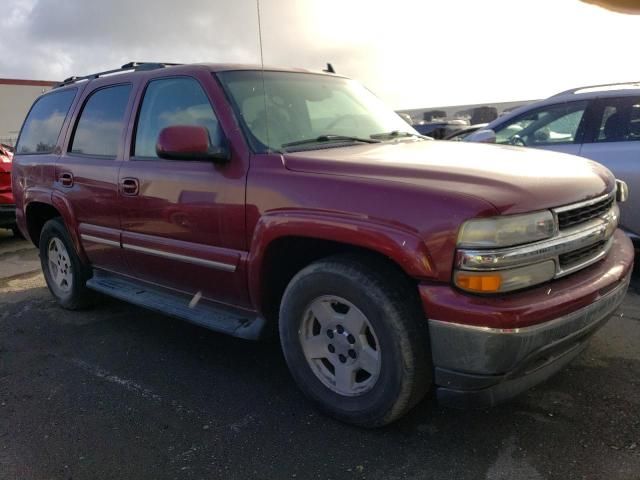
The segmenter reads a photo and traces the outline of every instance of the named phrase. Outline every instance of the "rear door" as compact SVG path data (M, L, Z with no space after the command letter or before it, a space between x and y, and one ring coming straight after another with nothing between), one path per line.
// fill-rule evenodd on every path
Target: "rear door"
M145 87L139 102L135 127L131 135L130 158L123 163L119 176L122 211L122 242L130 276L192 295L199 293L207 299L237 305L249 306L245 273L241 258L246 257L245 222L245 193L247 162L231 148L231 160L219 165L208 159L170 160L158 158L155 148L159 133L163 128L174 125L199 125L207 128L212 145L226 143L226 137L213 105L211 91L218 88L209 72L200 76L170 76L151 79Z
M73 129L56 164L54 195L70 209L80 236L81 243L92 265L106 270L119 271L124 268L124 259L120 246L120 226L118 202L118 171L122 158L125 127L130 107L132 87L130 83L104 85L86 89L73 121Z
M580 155L601 163L611 170L616 177L626 181L630 188L631 195L627 203L620 205L622 226L636 235L640 235L640 198L637 194L640 189L640 96L622 96L624 97L601 98L596 101L590 119L590 126L585 136L585 142L580 149Z

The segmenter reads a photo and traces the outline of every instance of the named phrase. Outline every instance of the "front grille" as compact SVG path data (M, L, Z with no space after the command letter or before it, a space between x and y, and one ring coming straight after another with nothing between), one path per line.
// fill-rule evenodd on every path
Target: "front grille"
M596 203L589 205L563 211L557 213L558 217L559 227L562 230L588 221L592 219L596 218L605 213L612 207L614 200L615 199L611 196Z
M596 256L604 247L607 242L608 241L604 240L594 244L563 254L559 256L559 261L561 268L571 267Z

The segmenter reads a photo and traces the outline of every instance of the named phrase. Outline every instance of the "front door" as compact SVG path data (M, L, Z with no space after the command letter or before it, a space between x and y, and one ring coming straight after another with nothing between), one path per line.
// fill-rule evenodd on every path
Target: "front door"
M142 280L215 301L248 306L246 276L240 260L246 251L244 207L245 201L246 165L235 155L227 163L217 164L210 160L167 160L158 158L156 151L157 137L163 128L175 125L199 125L207 128L213 146L225 141L224 134L205 90L199 80L192 77L181 76L154 79L147 84L140 102L137 121L131 137L131 156L122 166L119 175L123 251L126 257L129 275Z
M539 148L571 154L579 154L581 139L584 126L583 118L587 107L587 101L581 100L544 106L537 109L526 112L496 128L496 143Z

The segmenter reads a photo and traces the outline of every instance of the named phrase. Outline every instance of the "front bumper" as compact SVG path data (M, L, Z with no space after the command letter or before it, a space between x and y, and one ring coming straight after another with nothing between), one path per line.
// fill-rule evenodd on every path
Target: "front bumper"
M545 380L560 370L586 347L588 339L604 324L623 301L630 281L630 274L625 279L598 301L570 314L545 323L513 330L463 326L435 320L429 322L438 398L444 404L462 407L474 407L491 406L514 396Z
M596 264L547 285L521 292L493 297L481 297L464 294L449 287L447 293L439 287L421 286L420 291L426 311L453 314L449 316L430 315L429 327L438 399L444 404L461 407L481 407L494 405L511 398L545 380L560 370L585 348L588 340L608 319L624 299L629 284L633 260L633 248L628 238L619 230L614 236L614 245L608 256Z
M0 228L10 228L16 226L16 209L15 205L11 204L0 204Z

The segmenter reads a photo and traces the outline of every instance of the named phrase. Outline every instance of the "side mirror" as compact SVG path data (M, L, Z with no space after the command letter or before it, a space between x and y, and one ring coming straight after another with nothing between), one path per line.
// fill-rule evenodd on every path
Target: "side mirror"
M469 142L490 143L496 143L496 136L495 132L491 129L481 129L471 134L463 140Z
M209 136L208 130L202 126L180 125L166 127L160 131L156 146L156 152L159 158L178 160L211 160L218 163L223 163L229 161L230 157L228 149L224 147L212 147Z

